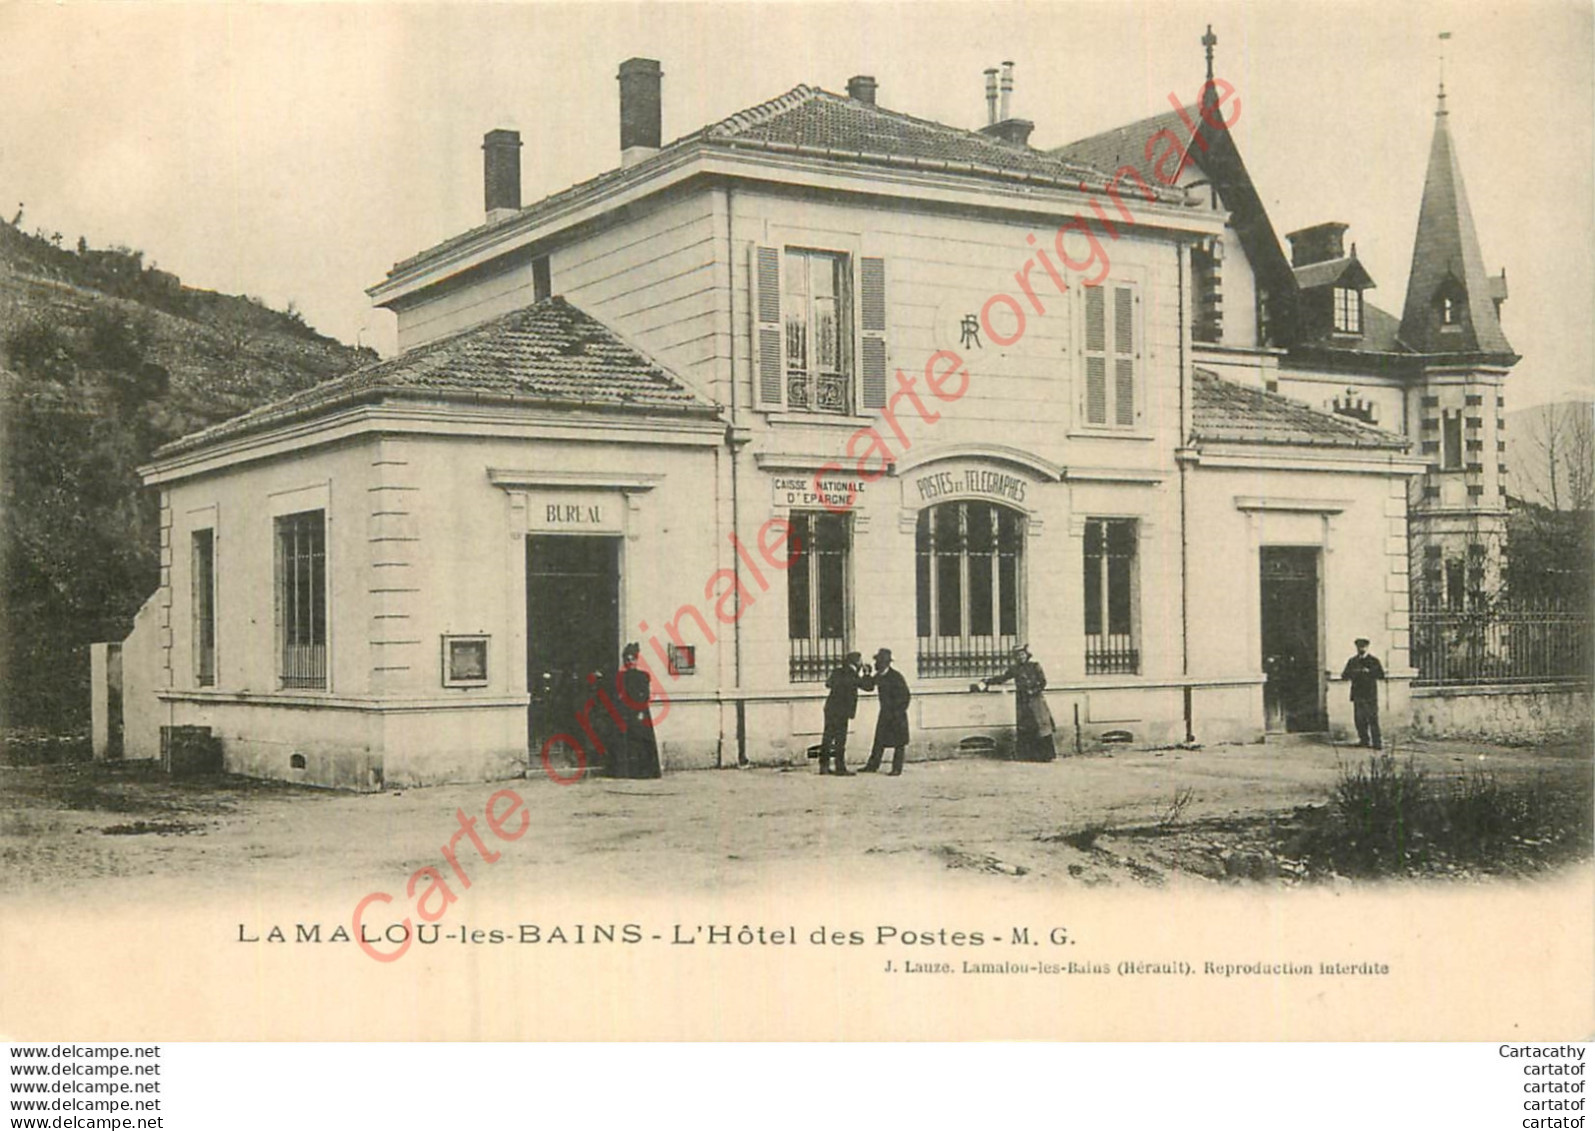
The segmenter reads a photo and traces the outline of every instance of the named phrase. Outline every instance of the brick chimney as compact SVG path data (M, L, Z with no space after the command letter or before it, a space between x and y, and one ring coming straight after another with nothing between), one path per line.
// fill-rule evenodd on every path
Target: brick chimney
M1291 266L1298 267L1345 257L1344 244L1344 234L1350 225L1338 222L1326 222L1286 234L1291 246Z
M494 129L485 134L482 146L484 157L484 200L487 223L494 223L518 213L521 207L521 186L520 151L522 144L518 130Z
M620 142L622 165L629 166L658 152L661 146L661 67L657 59L631 58L620 64L617 77L620 85Z
M850 99L873 107L876 103L877 81L873 76L865 75L855 75L847 81L847 92Z

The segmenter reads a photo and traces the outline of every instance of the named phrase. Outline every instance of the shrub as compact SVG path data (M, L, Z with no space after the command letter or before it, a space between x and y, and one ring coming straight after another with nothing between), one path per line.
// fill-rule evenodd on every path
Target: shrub
M1371 757L1366 767L1359 765L1349 770L1343 766L1333 794L1335 812L1348 835L1345 847L1359 870L1379 871L1390 865L1403 866L1418 847L1433 801L1425 772L1410 757L1399 765L1392 754Z

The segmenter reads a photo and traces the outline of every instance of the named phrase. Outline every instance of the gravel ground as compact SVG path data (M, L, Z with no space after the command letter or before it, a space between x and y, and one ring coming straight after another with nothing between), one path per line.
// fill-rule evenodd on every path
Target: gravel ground
M1261 849L1271 831L1326 802L1340 765L1361 761L1367 752L1310 742L1087 755L1040 765L974 759L910 764L903 777L823 778L796 768L678 773L657 781L585 780L566 788L542 780L460 785L358 796L227 777L172 782L148 766L77 763L0 767L0 893L15 897L94 896L96 885L201 898L245 884L257 890L363 891L426 865L440 866L440 849L458 829L456 810L480 818L494 791L513 787L524 799L532 822L525 838L503 845L478 828L503 857L492 866L495 881L525 892L563 892L585 883L616 891L734 892L788 878L842 883L894 874L919 884L944 877L1034 888L1059 885L1177 887L1228 882L1293 883L1306 877ZM1587 791L1592 767L1588 743L1571 740L1531 749L1452 742L1404 745L1433 776L1485 768L1507 781L1542 776ZM476 860L468 841L461 841L461 860Z

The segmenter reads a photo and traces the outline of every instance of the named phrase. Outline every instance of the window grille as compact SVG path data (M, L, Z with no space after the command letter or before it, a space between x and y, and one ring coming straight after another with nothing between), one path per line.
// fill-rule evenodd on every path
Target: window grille
M276 520L277 613L279 644L279 682L283 688L324 689L327 685L326 651L327 625L325 511L313 510L280 517Z
M849 651L851 516L817 512L793 512L790 518L789 552L795 556L787 570L788 596L789 677L792 682L822 682Z
M925 677L954 677L991 674L1004 669L1022 632L1023 514L1000 505L976 502L953 502L921 509L916 526L916 602L919 676Z
M1135 520L1090 519L1086 522L1084 560L1084 613L1086 640L1086 674L1137 673L1140 668L1135 621L1135 585L1137 549L1137 529Z

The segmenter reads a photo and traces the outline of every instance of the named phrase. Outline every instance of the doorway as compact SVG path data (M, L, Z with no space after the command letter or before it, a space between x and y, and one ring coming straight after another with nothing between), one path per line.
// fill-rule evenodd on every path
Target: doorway
M527 686L529 694L528 739L533 764L539 763L544 743L552 736L562 735L579 742L585 751L587 770L595 770L604 757L587 734L581 719L601 735L600 720L607 717L603 708L590 706L598 688L612 680L619 664L619 538L594 536L529 535L526 550L526 638ZM549 760L554 770L565 773L579 764L576 751L562 741L550 747ZM595 672L600 679L588 682Z
M1319 550L1315 547L1262 546L1260 556L1261 594L1261 641L1266 731L1277 733L1317 732L1327 729L1327 716L1324 708L1319 622Z

